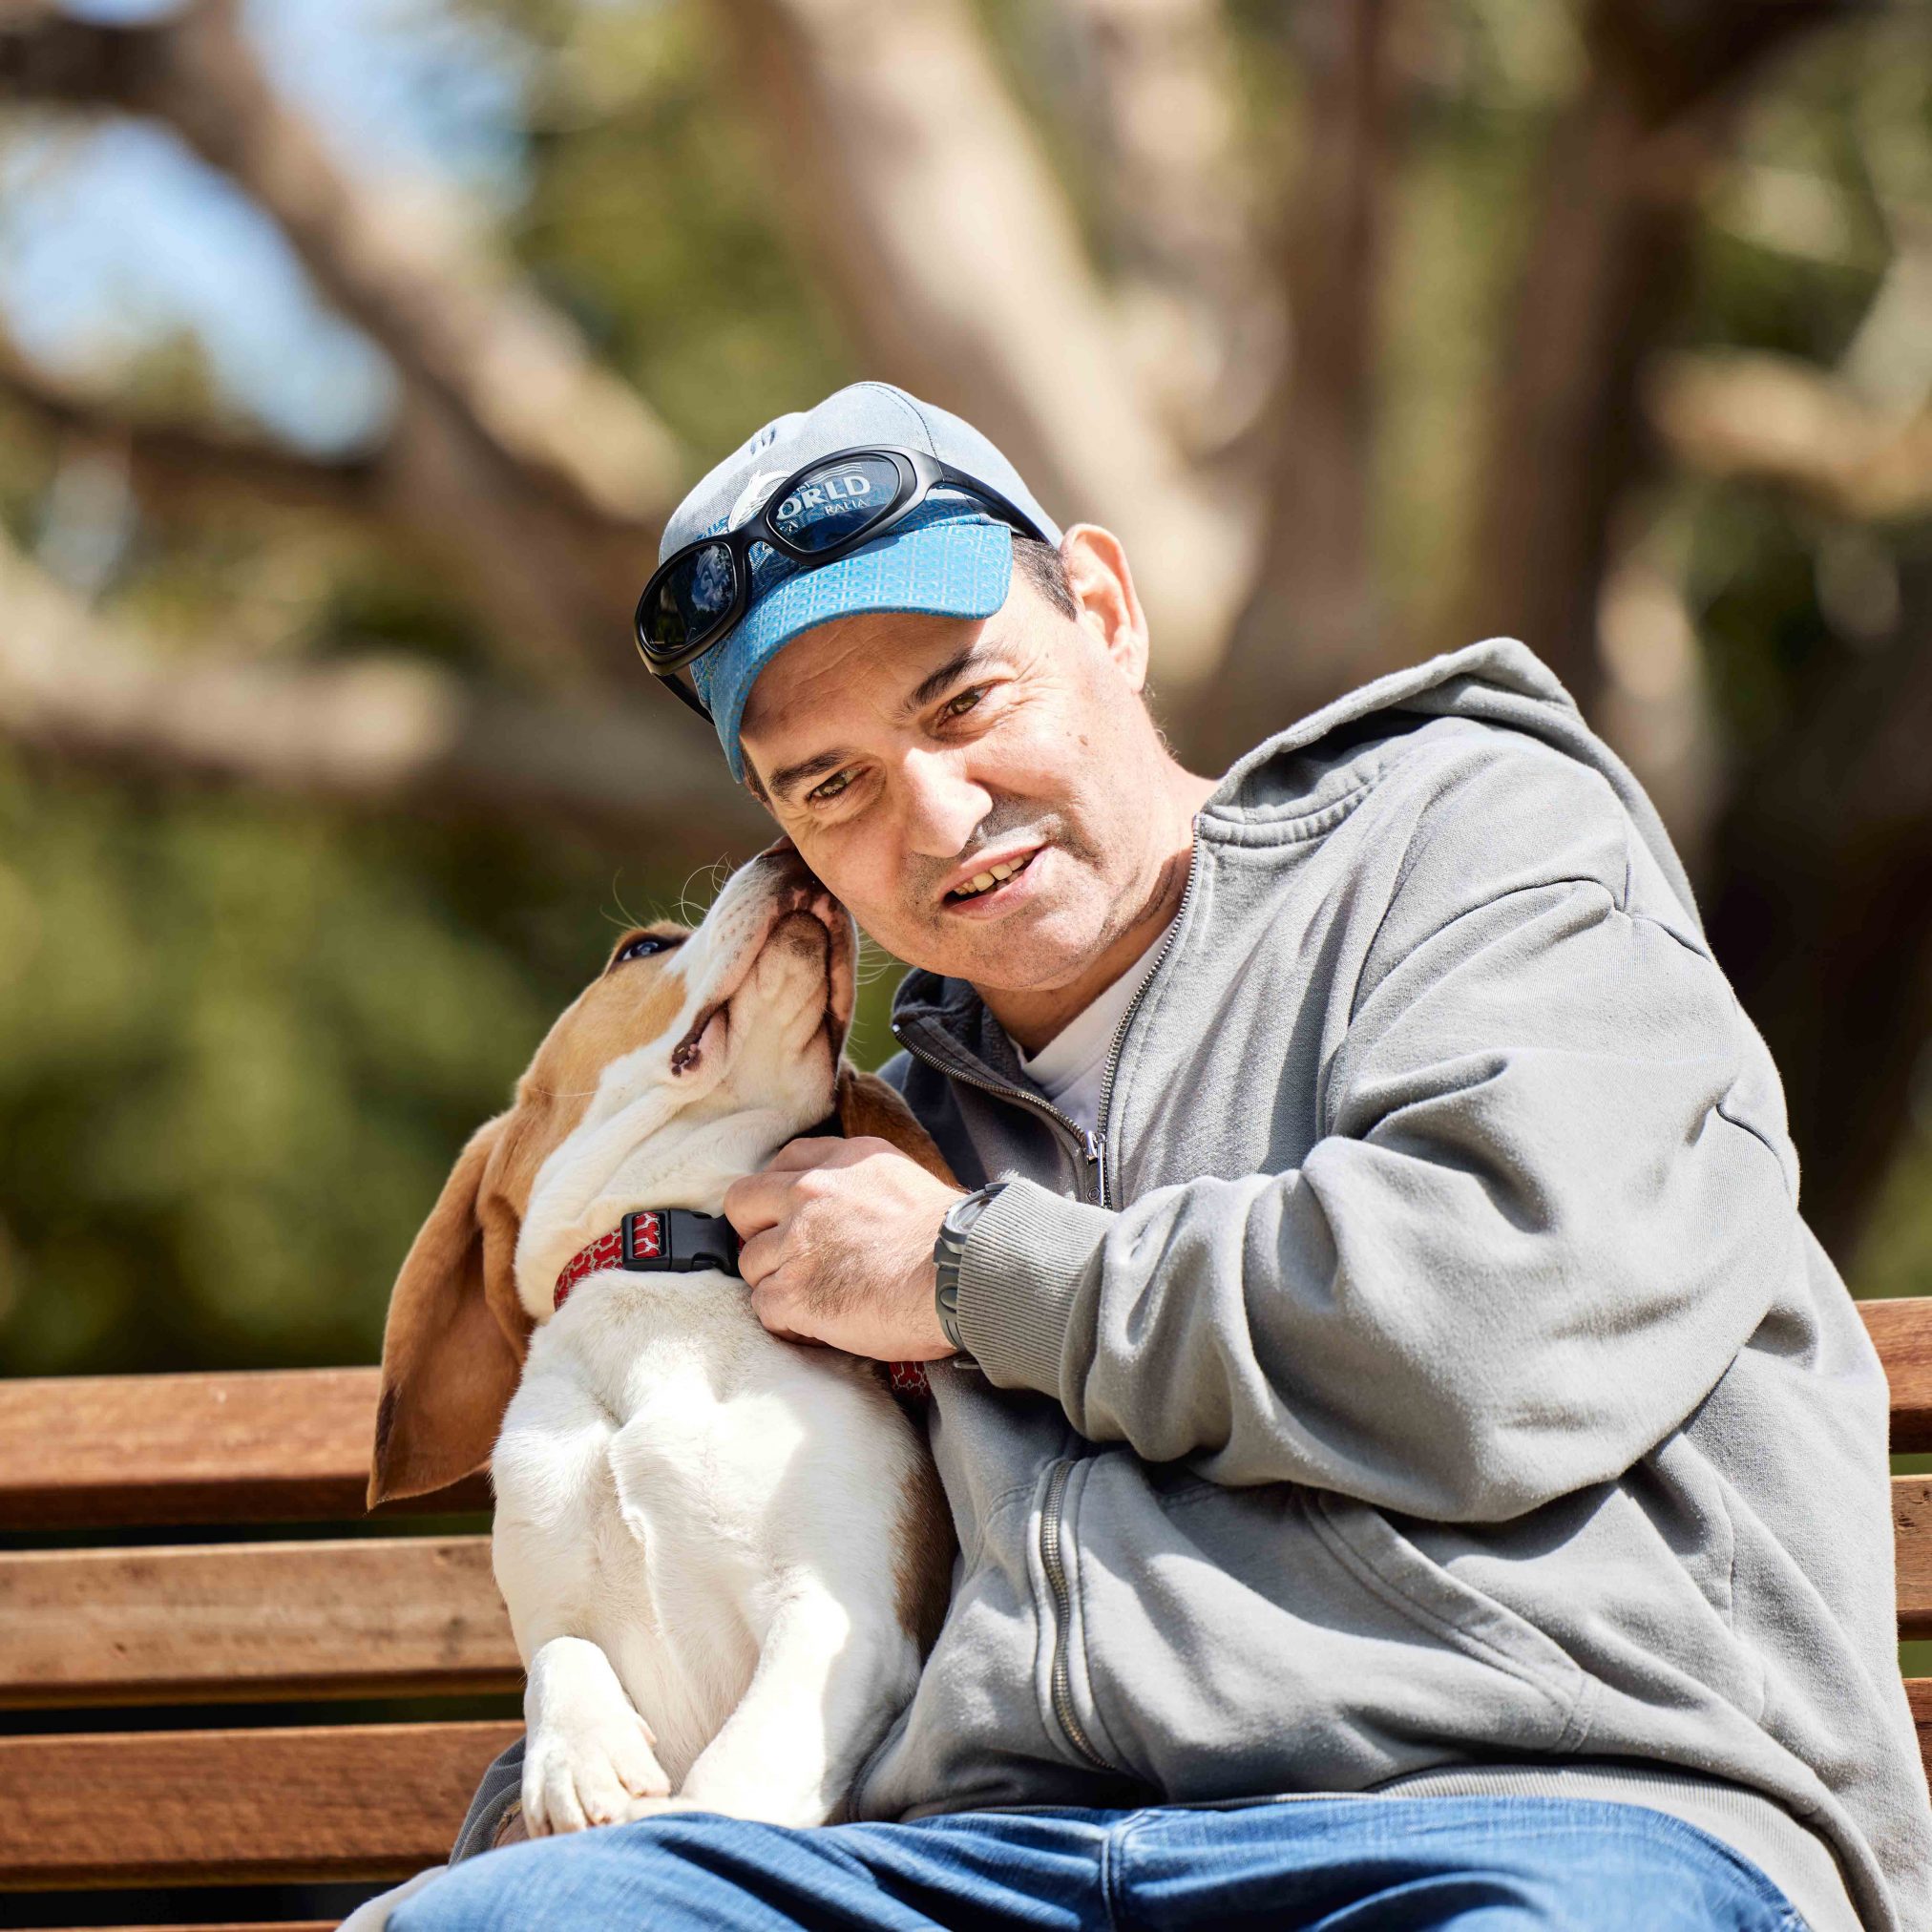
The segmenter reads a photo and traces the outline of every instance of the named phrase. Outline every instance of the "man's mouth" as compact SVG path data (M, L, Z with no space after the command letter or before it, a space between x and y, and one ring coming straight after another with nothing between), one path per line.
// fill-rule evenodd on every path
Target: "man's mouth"
M944 902L955 904L998 893L1014 878L1024 872L1043 848L1037 848L1015 858L992 863L945 893Z

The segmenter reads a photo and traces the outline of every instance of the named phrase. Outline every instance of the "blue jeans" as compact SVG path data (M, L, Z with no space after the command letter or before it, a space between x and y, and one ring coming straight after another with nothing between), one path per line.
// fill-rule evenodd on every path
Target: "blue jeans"
M778 1928L1070 1932L1805 1932L1785 1897L1752 1864L1690 1825L1641 1807L1586 1800L1484 1796L1300 1800L1228 1808L965 1813L908 1823L786 1829L697 1813L671 1816L492 1851L453 1867L395 1911L391 1932L778 1932Z

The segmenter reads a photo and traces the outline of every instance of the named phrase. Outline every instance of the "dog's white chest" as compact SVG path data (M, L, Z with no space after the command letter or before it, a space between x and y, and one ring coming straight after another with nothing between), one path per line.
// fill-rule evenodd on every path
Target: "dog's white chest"
M778 1342L756 1324L741 1284L703 1274L647 1281L610 1275L590 1278L534 1340L492 1462L498 1502L494 1547L498 1576L525 1658L556 1634L585 1638L604 1650L624 1690L657 1732L662 1764L676 1784L744 1697L782 1594L799 1575L858 1583L891 1577L899 1496L858 1478L904 1457L907 1431L890 1399L836 1356Z

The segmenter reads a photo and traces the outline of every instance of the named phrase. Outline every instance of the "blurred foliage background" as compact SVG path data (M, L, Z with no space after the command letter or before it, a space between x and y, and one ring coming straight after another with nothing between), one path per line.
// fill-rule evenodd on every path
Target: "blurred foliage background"
M663 514L695 477L768 416L875 373L972 416L1009 450L1055 514L1121 531L1150 606L1163 722L1202 769L1368 676L1484 634L1525 637L1651 787L1692 867L1715 944L1785 1071L1812 1221L1862 1293L1932 1288L1932 8L1814 0L0 0L0 1368L29 1374L372 1359L391 1273L452 1158L624 922L695 902L761 832L696 724L644 684L626 630ZM882 1057L885 968L869 987L858 1052Z

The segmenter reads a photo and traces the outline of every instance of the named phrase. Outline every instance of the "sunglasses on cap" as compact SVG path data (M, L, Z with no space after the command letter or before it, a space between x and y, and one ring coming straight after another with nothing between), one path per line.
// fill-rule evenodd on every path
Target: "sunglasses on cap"
M647 669L685 704L709 719L709 710L674 674L724 641L742 620L753 599L750 550L761 543L805 571L823 567L889 534L923 504L934 489L951 489L974 497L1020 534L1040 541L1048 540L1032 519L995 489L922 451L885 445L848 449L815 460L788 476L746 524L684 546L660 565L646 584L634 615L637 644Z

